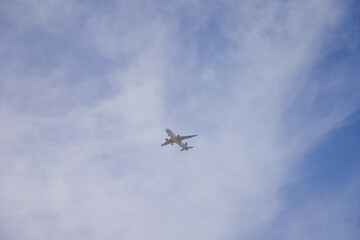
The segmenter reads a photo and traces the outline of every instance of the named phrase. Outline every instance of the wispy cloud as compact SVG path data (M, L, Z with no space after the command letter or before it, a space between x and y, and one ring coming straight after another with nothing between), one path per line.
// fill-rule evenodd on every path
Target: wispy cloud
M345 7L334 1L319 0L301 2L227 1L221 4L207 1L182 1L170 3L158 1L152 3L117 1L100 4L78 4L58 1L8 2L2 3L0 52L3 57L0 77L1 131L0 144L0 237L8 239L215 239L263 239L262 231L270 232L269 238L332 237L322 230L312 234L304 217L300 213L279 231L268 230L278 221L287 222L288 218L282 211L283 196L278 191L290 181L289 172L306 152L360 107L354 101L359 85L355 78L339 64L330 73L321 67L326 55L323 47L336 32L347 13ZM161 148L167 126L182 134L198 133L199 137L190 142L197 147L183 154L175 148ZM331 216L333 220L322 226L329 228L338 224L335 216L343 216L343 209L349 209L347 202L357 194L350 194L343 198L332 198L340 203ZM312 213L313 222L325 220L317 217L334 206L333 201L321 206L315 198L315 205L305 206L305 213ZM354 225L343 223L344 229L337 228L337 235L355 239ZM358 204L349 208L359 210Z

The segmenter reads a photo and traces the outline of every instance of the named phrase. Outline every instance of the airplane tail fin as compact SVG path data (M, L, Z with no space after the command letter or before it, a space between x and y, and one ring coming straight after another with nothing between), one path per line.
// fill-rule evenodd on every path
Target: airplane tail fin
M187 145L188 143L187 142L183 145L185 145L185 148L181 149L181 151L185 150L188 151L188 149L194 148L192 147L188 147Z

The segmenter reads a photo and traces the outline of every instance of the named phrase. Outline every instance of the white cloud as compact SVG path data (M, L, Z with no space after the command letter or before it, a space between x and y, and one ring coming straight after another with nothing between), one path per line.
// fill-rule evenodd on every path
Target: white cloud
M129 4L119 1L96 12L94 6L81 6L53 1L50 9L58 9L68 18L50 14L44 9L37 19L31 9L37 9L40 2L12 7L5 3L4 8L16 12L29 5L31 11L24 18L7 15L7 20L18 26L10 35L15 39L11 46L25 45L9 57L12 61L3 67L1 99L1 115L0 187L0 237L10 239L225 239L239 238L256 239L258 232L268 227L280 212L281 197L278 193L279 188L286 184L286 173L299 157L357 109L357 105L338 100L335 89L314 90L318 81L309 74L319 59L320 47L328 31L342 19L337 5L331 1L308 1L298 5L297 1L269 3L241 3L228 1L225 5L208 6L202 1L171 4L166 3L146 4L139 2ZM31 66L21 58L32 46L30 40L20 40L14 37L27 19L36 23L31 27L72 41L74 50L83 45L105 64L98 66L105 75L89 78L89 73L83 72L83 79L76 79L84 69L75 70L59 60L60 65L40 72L41 66ZM197 148L185 153L174 147L160 148L167 126L184 134L199 133L199 137L190 142ZM319 100L327 96L334 96L327 112L315 115L310 112L320 109ZM91 62L81 54L73 53L82 61L70 58L70 63ZM105 84L110 90L94 97L97 88ZM52 46L68 51L68 45L48 43ZM70 26L73 19L78 19L76 26ZM311 210L321 212L325 209L316 207ZM218 44L205 46L207 40ZM350 100L356 91L348 91ZM91 87L80 89L90 81ZM225 14L217 14L217 6ZM291 232L289 239L297 239ZM344 83L355 85L351 80ZM81 90L73 91L74 85ZM327 81L320 86L329 86ZM9 42L8 38L0 48ZM25 38L32 33L24 33Z

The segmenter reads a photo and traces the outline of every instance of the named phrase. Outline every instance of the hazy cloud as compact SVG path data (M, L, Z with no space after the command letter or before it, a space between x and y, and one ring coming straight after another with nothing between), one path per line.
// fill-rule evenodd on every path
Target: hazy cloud
M6 1L1 4L1 35L0 116L1 120L0 153L0 237L8 239L252 239L275 238L298 239L303 238L356 239L355 225L344 219L351 210L359 211L359 205L351 205L352 200L358 197L358 181L353 181L349 194L339 197L334 193L312 201L293 216L283 212L284 195L279 190L293 179L288 175L307 152L360 107L355 101L359 85L351 71L345 71L342 64L335 66L330 74L320 66L325 60L324 45L331 45L328 39L340 28L347 9L337 1L318 0L301 2L225 1L220 4L211 1L143 2L109 1L105 3L78 3L66 1ZM164 128L170 128L181 134L200 134L190 142L197 148L185 153L174 147L159 148L165 137ZM281 229L272 229L278 221ZM313 223L320 228L312 229Z

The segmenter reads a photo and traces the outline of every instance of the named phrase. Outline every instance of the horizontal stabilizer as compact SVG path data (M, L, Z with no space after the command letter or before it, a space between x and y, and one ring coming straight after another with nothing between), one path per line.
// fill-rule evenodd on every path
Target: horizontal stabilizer
M194 148L192 147L187 147L182 149L179 151L184 151L184 150L188 151L188 149Z

